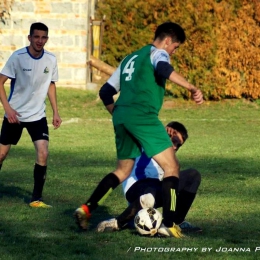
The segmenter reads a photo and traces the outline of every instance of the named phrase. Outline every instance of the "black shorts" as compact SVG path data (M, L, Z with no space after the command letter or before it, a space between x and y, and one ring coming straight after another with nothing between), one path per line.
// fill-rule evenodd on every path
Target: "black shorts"
M31 122L20 122L20 124L17 124L9 123L6 117L5 116L2 125L0 140L0 143L4 145L16 145L20 139L20 138L22 134L23 128L26 128L33 142L39 140L45 140L49 141L49 134L47 121L45 117L37 121Z

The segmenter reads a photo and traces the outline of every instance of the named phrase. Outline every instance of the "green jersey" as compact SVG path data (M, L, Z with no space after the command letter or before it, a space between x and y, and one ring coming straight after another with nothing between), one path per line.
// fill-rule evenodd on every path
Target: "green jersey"
M120 68L120 95L114 106L119 108L121 106L141 110L147 113L154 113L158 114L162 106L165 90L165 79L157 76L153 65L151 61L151 52L153 47L152 45L148 45L127 56L122 62Z

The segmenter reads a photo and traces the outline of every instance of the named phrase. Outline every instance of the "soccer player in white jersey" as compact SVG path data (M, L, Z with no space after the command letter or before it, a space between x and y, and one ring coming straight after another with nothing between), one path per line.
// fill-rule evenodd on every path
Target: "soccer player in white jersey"
M30 32L28 36L29 46L25 47L14 52L10 57L0 73L0 97L5 113L2 125L0 141L0 169L12 145L16 145L20 139L23 129L26 128L34 145L36 153L36 161L34 167L34 186L30 203L28 204L32 207L48 208L52 206L43 203L42 194L46 177L49 139L49 133L45 110L45 100L48 95L53 112L53 119L52 123L55 129L60 127L62 121L58 112L56 89L55 81L58 81L58 74L57 61L55 55L45 50L44 47L48 39L48 28L45 24L37 22L32 24L30 28ZM8 100L4 86L8 78L11 79L11 88Z
M163 170L152 158L148 158L144 152L137 158L133 169L130 175L122 184L124 193L129 205L118 217L103 221L97 226L97 232L115 231L120 230L132 221L139 210L146 207L153 207L157 208L162 207L162 188ZM201 232L202 230L198 227L192 225L188 222L184 220L194 200L201 181L201 175L196 169L188 169L186 170L180 171L179 178L179 187L176 208L176 223L181 228L184 233L195 232ZM166 128L168 133L171 137L173 148L176 152L184 143L188 137L187 131L183 124L174 121L167 124ZM162 228L158 230L159 235L169 236Z

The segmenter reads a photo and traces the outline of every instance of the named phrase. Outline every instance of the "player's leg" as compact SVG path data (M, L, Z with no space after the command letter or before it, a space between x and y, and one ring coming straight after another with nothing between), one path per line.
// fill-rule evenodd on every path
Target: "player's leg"
M130 187L126 193L126 197L128 201L129 205L118 217L100 222L97 227L97 231L100 232L112 231L116 231L121 229L128 224L133 226L133 221L136 214L143 208L150 207L154 207L156 190L157 184L161 182L157 179L144 179L136 182Z
M170 147L158 154L153 157L156 162L160 165L164 172L164 178L162 181L162 186L163 208L163 221L164 225L168 227L172 227L176 221L176 203L178 191L179 179L179 165L174 151L172 147Z
M30 205L32 207L50 208L52 206L45 204L42 200L42 194L46 179L47 171L48 148L49 142L49 134L47 121L45 117L40 120L33 122L24 123L26 128L28 132L31 137L31 139L34 144L36 155L36 159L33 171L34 179L34 185Z
M133 127L130 121L127 127L134 136L140 143L148 157L152 157L160 165L164 172L164 177L162 185L163 201L163 222L166 227L174 227L176 202L177 193L178 189L179 177L179 164L172 146L171 140L167 133L165 128L156 115L150 114L141 120L138 125L136 123ZM175 236L180 237L176 233Z
M1 130L0 141L0 170L2 167L2 165L8 154L11 147L11 145L16 145L18 142L21 136L23 128L22 123L20 124L12 124L8 122L7 118L4 117Z
M148 179L150 178L146 179L139 180L132 185L127 191L125 195L129 205L117 218L119 229L127 224L132 225L131 220L132 222L137 212L143 208L151 207L154 207L155 203L155 199L157 191L158 183L160 183L161 182L157 179Z
M179 164L174 151L172 147L171 147L158 154L153 157L157 163L161 166L165 173L164 178L162 181L162 186L163 208L163 222L158 232L159 234L167 236L173 236L178 238L182 238L181 230L176 224L177 220L176 207L177 198L178 194L179 178Z
M2 167L2 165L8 154L11 147L11 145L3 145L1 142L0 145L0 171Z
M112 191L114 189L123 181L128 177L131 172L132 169L134 164L134 160L132 159L126 159L124 160L118 160L117 166L116 170L110 173L103 178L95 190L85 204L87 205L90 211L91 212L96 209L99 205L103 205L102 204L107 197Z
M128 177L132 169L134 164L134 160L130 159L124 160L118 160L117 169L113 172L110 173L103 178L98 185L88 200L77 209L74 214L77 223L79 227L85 230L87 229L89 219L90 219L92 211L93 211L99 206L103 204L105 200L114 189L124 180Z
M128 206L118 217L103 221L99 223L97 227L97 231L100 232L115 231L120 230L125 226L131 221L133 220L138 211L142 208L140 204L140 199L138 198L132 203L128 205Z
M179 185L179 191L177 199L176 207L177 219L179 219L175 222L180 225L180 226L184 232L202 232L201 228L193 226L188 222L184 221L189 210L195 198L198 189L201 182L201 176L199 172L195 169L188 169L180 172Z
M126 130L123 124L114 126L116 137L116 141L117 155L118 161L116 170L110 173L103 178L94 191L88 200L79 208L75 211L74 215L76 219L76 223L83 229L87 229L87 224L93 210L94 210L100 205L101 205L111 192L123 181L129 176L131 172L134 165L134 159L128 159L131 158L135 158L140 155L140 148L137 143L134 139L132 135Z

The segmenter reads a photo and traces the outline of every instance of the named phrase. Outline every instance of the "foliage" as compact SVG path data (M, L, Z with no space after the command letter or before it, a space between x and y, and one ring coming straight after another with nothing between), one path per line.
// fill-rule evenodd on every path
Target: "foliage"
M128 0L124 1L116 0L99 0L97 7L97 16L106 15L106 23L105 27L102 60L113 66L117 66L124 56L132 52L145 44L152 42L155 29L157 25L168 20L178 23L185 29L188 39L173 58L172 63L177 71L181 72L190 82L202 88L206 98L217 100L223 98L238 98L243 97L257 99L260 95L260 81L259 77L260 63L259 51L260 43L260 2L256 0L194 0L190 1L172 0L159 1L153 0ZM176 96L188 97L188 93L169 84L167 93Z
M1 23L6 23L6 19L9 18L10 14L9 11L13 2L13 0L1 0L0 5L0 23L3 22Z

